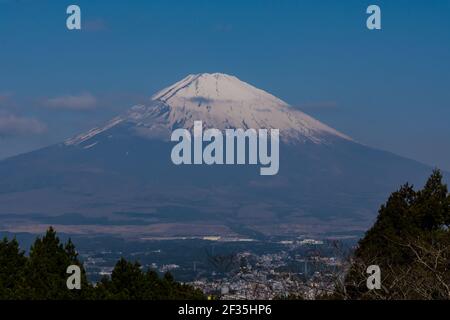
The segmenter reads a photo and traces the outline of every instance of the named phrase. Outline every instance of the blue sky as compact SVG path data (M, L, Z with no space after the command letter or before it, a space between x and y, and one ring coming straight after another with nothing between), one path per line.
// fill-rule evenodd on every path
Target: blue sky
M450 0L418 1L287 1L126 1L0 0L0 159L57 142L99 124L133 105L144 101L156 91L192 73L219 72L231 74L271 93L363 143L450 170ZM378 4L382 11L382 31L370 31L365 27L366 9L369 4ZM81 6L83 31L66 30L66 9L71 3Z

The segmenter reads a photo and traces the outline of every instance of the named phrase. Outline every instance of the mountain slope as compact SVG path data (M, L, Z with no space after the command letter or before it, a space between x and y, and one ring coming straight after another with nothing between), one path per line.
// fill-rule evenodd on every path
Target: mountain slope
M281 100L232 76L220 74L191 75L154 95L147 105L136 106L102 126L68 140L64 143L8 159L0 163L0 227L9 230L32 230L41 224L58 223L68 232L110 232L128 235L188 235L287 234L362 231L372 223L378 207L389 193L405 182L421 184L432 169L414 161L358 144L345 135L293 108ZM261 177L257 166L174 166L169 158L173 144L168 140L173 129L182 127L191 129L194 120L202 120L205 127L222 129L231 128L280 128L280 170L277 176Z
M229 128L258 129L263 128L267 129L274 128L281 130L281 139L286 142L301 142L310 141L316 143L322 143L332 138L351 140L349 137L331 128L300 111L291 107L286 103L270 94L254 87L232 76L216 73L214 74L206 74L190 75L171 86L162 90L154 95L148 105L140 105L132 108L125 114L114 119L104 126L95 129L67 141L67 145L75 145L89 140L99 133L120 125L132 125L137 133L146 137L168 139L173 129L178 128L192 129L194 121L202 120L206 128L216 128L222 130Z

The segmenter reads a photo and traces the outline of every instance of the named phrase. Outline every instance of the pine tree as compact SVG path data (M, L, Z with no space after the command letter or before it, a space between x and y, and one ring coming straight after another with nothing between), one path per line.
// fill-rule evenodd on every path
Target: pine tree
M442 181L442 173L435 169L422 190L414 191L413 187L407 184L391 195L385 205L381 206L377 220L373 226L359 243L354 255L354 260L345 280L345 296L354 299L366 298L399 299L417 299L429 297L450 298L450 292L447 292L450 285L450 237L449 223L450 219L450 197L446 186ZM366 286L366 268L370 265L377 265L381 268L382 282L383 286L382 290L369 291Z
M62 243L51 226L42 238L38 237L31 247L29 257L25 256L24 252L20 250L18 242L14 239L10 241L6 239L0 242L0 300L9 299L20 300L24 299L45 300L91 299L102 300L109 300L113 299L130 300L197 299L204 299L203 293L187 285L183 285L176 282L170 273L166 273L161 279L155 271L150 270L145 273L138 262L131 263L122 258L116 264L110 278L105 277L94 287L88 283L85 270L79 260L75 246L70 238L66 244ZM81 282L82 290L68 290L66 283L68 276L66 270L69 265L78 265L81 269L82 275Z
M0 243L0 300L10 299L19 296L21 292L21 288L24 284L24 275L23 270L26 263L26 258L23 251L19 249L19 244L15 238L9 242L5 237Z
M79 298L90 290L83 266L78 260L74 245L70 240L65 246L59 240L54 229L50 227L43 238L37 238L30 250L30 255L25 268L25 277L27 293L27 298L42 300L55 299L59 300L74 299ZM82 269L82 288L81 292L77 290L68 290L66 282L69 275L66 273L68 266L76 264Z

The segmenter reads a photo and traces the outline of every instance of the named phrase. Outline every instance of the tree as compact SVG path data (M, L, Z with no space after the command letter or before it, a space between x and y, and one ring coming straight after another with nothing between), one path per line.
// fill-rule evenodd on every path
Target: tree
M151 300L184 299L206 299L202 292L190 286L176 282L171 274L167 272L162 279L154 270L143 271L141 265L137 262L131 263L122 258L116 264L110 277L104 277L100 282L93 286L88 282L84 268L78 259L78 254L73 243L70 239L65 244L61 243L54 230L51 226L42 238L38 237L31 248L29 257L25 256L24 252L20 250L18 242L14 239L10 241L6 239L0 242L0 300L66 300L70 299L123 300ZM66 270L69 265L78 265L81 270L81 290L68 290L66 283L68 276Z
M344 297L354 299L450 299L450 233L449 229L450 217L450 198L447 187L442 181L442 173L435 169L422 190L416 191L407 184L391 195L385 205L381 206L377 220L374 225L360 242L355 252L351 267L346 277L342 293ZM366 286L366 268L370 265L377 265L381 268L382 282L382 290L368 290Z
M24 268L25 278L25 282L23 296L27 299L39 300L58 299L58 300L77 299L87 295L90 288L83 266L78 260L74 244L69 240L64 246L60 241L52 227L50 227L44 237L36 239L30 250L30 255ZM69 265L78 265L82 271L81 280L82 286L82 290L68 290L66 283L68 275L66 272Z
M95 291L96 299L131 300L159 300L204 299L204 295L201 291L197 290L190 286L177 283L169 272L165 274L161 279L155 271L150 270L145 273L142 270L142 268L138 262L131 263L121 258L114 267L110 278L104 278L97 286Z
M27 260L24 254L24 251L20 250L19 244L15 238L9 242L5 237L0 243L0 300L9 299L18 296L24 283L24 274L23 270Z
M144 288L145 284L144 279L144 275L141 270L141 266L137 262L133 263L127 262L125 259L121 258L115 266L112 272L111 279L109 280L104 279L102 283L102 290L106 291L105 297L109 297L110 299L129 300L142 300L144 295Z

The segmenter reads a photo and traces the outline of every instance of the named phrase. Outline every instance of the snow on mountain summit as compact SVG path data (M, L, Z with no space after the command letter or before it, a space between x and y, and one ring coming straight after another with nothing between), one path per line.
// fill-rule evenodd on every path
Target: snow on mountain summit
M241 104L245 102L253 103L258 102L265 104L270 103L282 105L287 105L286 103L264 91L256 88L244 82L233 76L219 73L209 74L204 72L203 74L191 75L169 87L162 90L154 95L151 99L163 101L170 104L178 105L182 102L187 102L191 101L195 104L203 99L205 103L209 101L220 102L228 104Z
M229 128L280 129L280 139L286 142L305 142L322 143L332 138L351 139L345 135L309 116L297 109L290 106L285 102L266 92L238 79L234 76L218 73L203 73L201 74L189 75L180 81L160 91L153 95L149 104L134 106L125 114L115 118L103 127L95 128L88 132L66 141L68 145L79 144L90 139L101 133L122 124L131 127L137 134L157 138L169 139L171 131L176 128L193 129L194 121L201 120L206 128L216 128L222 130Z

